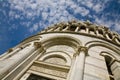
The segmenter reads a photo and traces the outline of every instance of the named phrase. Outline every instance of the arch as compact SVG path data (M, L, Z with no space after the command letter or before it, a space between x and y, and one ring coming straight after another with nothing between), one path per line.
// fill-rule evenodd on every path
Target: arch
M47 49L48 48L55 45L66 45L70 46L75 49L77 46L82 45L81 41L80 41L77 39L73 37L64 35L60 35L58 36L52 37L47 39L43 41L42 42L42 43L45 49L46 48Z
M101 56L110 57L112 61L113 60L117 59L114 55L108 52L104 51L103 50L100 54Z
M100 46L107 48L117 53L117 54L120 54L120 53L119 53L120 49L113 45L100 41L91 41L85 44L85 46L88 47L89 50L91 47Z
M64 60L66 62L65 65L69 65L70 67L71 63L71 59L69 55L67 53L58 51L51 51L53 52L49 52L40 58L39 60L44 61L47 59L49 59L53 57L59 57L59 58Z
M111 71L111 66L114 62L116 60L115 56L107 52L104 51L100 53L100 55L104 56L105 61L108 72L110 80L114 80L114 77L112 69Z

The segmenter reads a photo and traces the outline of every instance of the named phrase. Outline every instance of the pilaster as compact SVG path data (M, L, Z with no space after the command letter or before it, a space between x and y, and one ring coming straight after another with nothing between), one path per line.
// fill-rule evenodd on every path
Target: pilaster
M67 80L83 80L84 70L85 61L85 57L87 52L87 48L83 46L79 46L76 51L76 52L73 56L73 60L74 58L73 62L74 62L72 66L71 67L69 75Z

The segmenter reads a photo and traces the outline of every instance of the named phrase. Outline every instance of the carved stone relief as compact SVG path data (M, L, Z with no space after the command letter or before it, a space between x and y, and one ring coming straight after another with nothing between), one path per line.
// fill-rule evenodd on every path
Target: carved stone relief
M56 56L57 57L51 57L47 59L44 60L44 62L53 63L54 64L65 65L66 63L66 61L65 60L61 58Z
M32 70L43 73L48 74L59 77L63 78L67 78L67 72L65 72L61 70L59 70L55 68L53 70L53 67L47 66L38 66L40 67L36 66L32 66L31 69Z

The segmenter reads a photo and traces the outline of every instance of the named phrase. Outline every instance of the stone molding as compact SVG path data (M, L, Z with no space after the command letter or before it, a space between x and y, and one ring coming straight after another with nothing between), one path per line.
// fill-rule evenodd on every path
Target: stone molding
M67 22L62 22L49 27L48 28L44 30L37 34L49 32L56 32L57 31L64 32L68 31L67 32L71 31L70 32L82 33L84 32L81 32L81 29L85 31L85 34L93 35L104 38L110 41L112 41L112 42L117 44L120 45L120 36L117 32L115 33L109 30L110 29L104 26L100 26L95 24L90 23L92 22L87 21L85 22L77 21L73 20L75 21L70 21L66 23ZM82 27L83 25L85 29L82 29ZM89 33L91 32L95 33L93 34ZM78 26L79 28L78 30L77 28ZM85 30L88 29L88 31ZM77 31L75 30L77 29ZM101 32L102 30L102 34ZM70 28L67 28L68 27Z

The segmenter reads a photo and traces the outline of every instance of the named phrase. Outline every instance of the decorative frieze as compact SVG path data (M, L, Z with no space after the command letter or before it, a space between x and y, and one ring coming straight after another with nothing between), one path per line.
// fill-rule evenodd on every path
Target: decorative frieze
M57 67L48 65L46 64L36 63L32 65L30 69L31 70L42 73L56 76L56 77L67 78L68 70L62 68L55 66Z
M56 25L52 26L52 28L54 27L58 27L56 29L52 29L52 31L50 27L50 29L48 28L49 29L45 29L47 33L48 32L63 31L63 32L66 31L70 31L80 33L84 33L89 35L93 35L100 38L104 38L111 41L115 43L115 44L120 45L119 42L120 44L120 41L113 40L112 38L114 38L114 35L118 40L119 38L119 37L111 33L113 32L109 30L110 29L104 26L99 26L95 24L93 24L89 21L84 22L78 21L72 20L74 21L69 21L68 23L62 22L58 24L54 24ZM88 31L85 30L88 29ZM83 32L84 29L85 32ZM90 33L91 32L93 33Z

